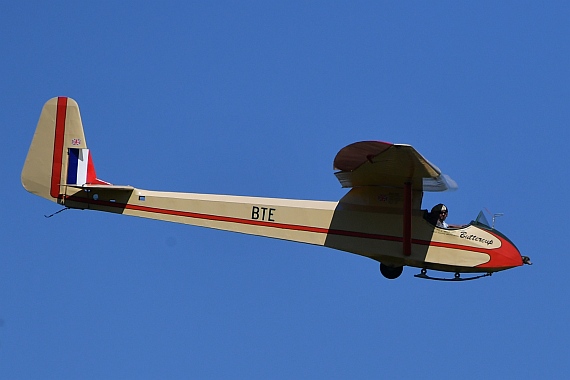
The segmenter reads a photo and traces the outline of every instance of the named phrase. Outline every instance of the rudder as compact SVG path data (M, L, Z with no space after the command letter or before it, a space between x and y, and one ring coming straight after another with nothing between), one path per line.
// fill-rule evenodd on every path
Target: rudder
M22 170L21 179L23 187L29 192L55 202L60 201L65 191L63 187L68 184L73 184L68 180L75 177L75 185L82 185L90 181L97 181L92 161L90 160L78 106L73 99L66 97L56 97L47 101L42 110L31 145ZM85 171L74 177L72 171L80 169L81 161L85 158ZM76 160L76 167L71 167L74 154L79 160L80 164L78 169ZM84 178L83 183L79 183L80 179Z

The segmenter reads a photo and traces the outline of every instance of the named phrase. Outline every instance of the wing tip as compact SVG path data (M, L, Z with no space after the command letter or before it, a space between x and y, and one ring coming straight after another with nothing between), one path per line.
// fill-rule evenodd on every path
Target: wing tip
M348 145L341 149L334 158L333 165L333 170L352 171L358 168L372 157L376 156L396 144L380 141L360 141Z

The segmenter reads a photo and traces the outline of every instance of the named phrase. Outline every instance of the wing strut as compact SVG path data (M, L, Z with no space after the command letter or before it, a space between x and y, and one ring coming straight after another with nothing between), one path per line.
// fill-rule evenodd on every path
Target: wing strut
M412 183L408 181L404 183L404 198L403 221L403 252L404 256L411 256L411 247L412 207Z

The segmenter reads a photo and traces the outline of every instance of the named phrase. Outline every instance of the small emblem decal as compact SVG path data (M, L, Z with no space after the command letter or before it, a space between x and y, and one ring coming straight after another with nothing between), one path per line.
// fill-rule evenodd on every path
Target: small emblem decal
M82 145L81 144L81 139L77 138L74 138L71 140L71 144L74 146Z

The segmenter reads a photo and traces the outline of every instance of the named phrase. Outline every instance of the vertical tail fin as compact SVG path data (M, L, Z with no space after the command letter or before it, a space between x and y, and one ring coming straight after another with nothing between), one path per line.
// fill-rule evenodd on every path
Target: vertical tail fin
M83 185L88 183L109 184L97 179L93 163L86 142L78 106L73 99L65 97L58 97L50 99L44 106L21 174L22 184L27 191L57 203L65 192L65 185Z

